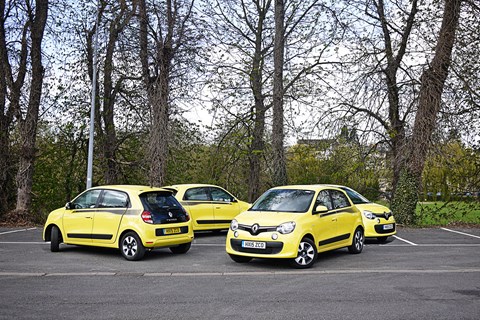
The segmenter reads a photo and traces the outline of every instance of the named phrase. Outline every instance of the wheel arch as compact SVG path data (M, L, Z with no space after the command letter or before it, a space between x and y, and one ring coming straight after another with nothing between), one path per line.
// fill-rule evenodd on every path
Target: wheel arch
M117 246L120 250L121 246L121 241L123 237L126 233L132 232L135 233L140 240L141 241L143 241L139 234L136 230L132 229L126 229L122 231L118 238L117 245Z
M51 223L45 228L44 235L44 241L46 242L51 241L51 231L54 226L58 228L59 232L60 239L64 240L63 239L63 235L62 230L57 224L53 223Z

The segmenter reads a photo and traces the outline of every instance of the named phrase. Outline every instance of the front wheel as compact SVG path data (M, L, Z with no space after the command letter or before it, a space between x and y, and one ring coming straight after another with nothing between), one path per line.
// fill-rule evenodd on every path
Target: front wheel
M352 242L352 245L348 247L349 252L353 254L358 254L362 252L364 245L364 240L365 240L363 231L361 228L357 228L355 231Z
M171 247L169 248L172 253L177 254L183 254L190 250L191 244L191 242L183 244L182 244L175 247Z
M120 242L120 249L122 254L124 258L130 261L135 261L139 260L143 257L145 253L145 249L140 239L136 233L132 232L127 232L122 238Z
M50 246L51 252L58 252L59 250L59 246L62 241L62 239L60 231L58 227L56 226L52 226L51 231L51 236L50 241L51 239Z
M315 245L313 241L308 238L304 238L300 243L298 249L297 257L291 260L291 265L295 268L303 269L311 267L315 262L317 258L317 250Z
M246 263L252 260L252 258L251 257L235 255L233 254L229 254L230 258L234 261L238 263Z

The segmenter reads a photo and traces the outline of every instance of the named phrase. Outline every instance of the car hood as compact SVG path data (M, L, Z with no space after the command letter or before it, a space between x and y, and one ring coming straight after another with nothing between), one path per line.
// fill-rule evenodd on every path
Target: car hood
M251 225L255 223L259 224L261 226L277 226L285 222L294 221L298 219L303 213L276 212L264 211L246 211L235 217L235 218L239 224Z
M392 211L388 208L384 206L374 203L366 203L364 204L357 204L356 207L360 210L362 211L365 210L371 211L373 213L381 214L385 212L390 212Z

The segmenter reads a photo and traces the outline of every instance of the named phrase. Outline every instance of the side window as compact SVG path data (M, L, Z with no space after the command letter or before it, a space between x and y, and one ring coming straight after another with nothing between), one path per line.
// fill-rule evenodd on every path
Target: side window
M330 190L330 193L333 201L333 205L334 209L337 209L346 207L350 206L350 204L345 194L339 191L335 190Z
M99 207L104 208L126 208L128 205L128 195L123 192L116 191L112 190L105 190L103 194L103 196L99 205Z
M72 202L74 204L73 208L77 209L94 208L96 204L98 198L102 190L96 189L95 190L91 190L84 193L78 197Z
M211 196L213 201L230 202L234 201L233 200L233 197L222 189L214 188L210 188Z
M316 201L316 205L322 205L326 207L330 210L334 209L333 208L333 207L329 193L325 190L321 191L320 191Z
M205 201L209 201L210 199L208 193L208 188L194 188L187 190L184 195L183 200L192 200Z

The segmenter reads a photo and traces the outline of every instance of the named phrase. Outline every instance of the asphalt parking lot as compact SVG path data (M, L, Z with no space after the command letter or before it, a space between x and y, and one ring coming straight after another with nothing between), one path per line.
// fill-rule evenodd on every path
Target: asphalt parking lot
M346 249L321 254L312 269L302 270L292 269L283 261L258 259L246 264L238 264L230 260L225 251L225 233L197 233L190 252L183 255L173 255L167 248L149 252L142 261L134 262L125 261L117 250L62 245L60 253L50 253L49 245L41 240L42 228L0 228L0 319L43 319L47 317L67 319L159 319L388 319L480 319L480 228L443 228L417 229L399 228L397 235L384 244L368 239L361 255L350 255Z

